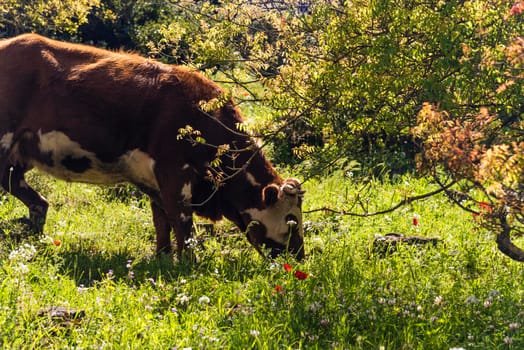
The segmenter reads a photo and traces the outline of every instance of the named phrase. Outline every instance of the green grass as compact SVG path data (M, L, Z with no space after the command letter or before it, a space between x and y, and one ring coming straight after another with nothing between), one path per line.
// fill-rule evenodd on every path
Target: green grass
M263 260L249 245L243 236L226 223L220 224L218 237L201 236L204 248L197 248L199 263L192 265L167 258L157 259L154 254L154 234L147 200L128 191L126 199L106 189L57 181L34 175L30 179L49 200L51 205L44 237L25 237L24 231L11 220L27 214L22 204L6 195L0 195L0 229L3 233L0 243L0 343L3 348L154 349L190 348L195 349L299 349L519 349L524 348L523 266L498 253L492 236L477 227L471 215L454 208L442 196L420 202L386 215L367 218L343 217L318 212L305 215L308 259L300 264L285 256L273 262ZM388 207L405 196L424 192L433 187L428 181L404 177L393 183L374 183L362 190L362 184L340 175L306 183L305 210L326 206L349 209L357 202L371 211ZM372 254L371 245L375 235L390 232L441 238L436 248L401 247L396 253L383 257ZM50 315L49 307L61 307L84 312L82 318L68 320ZM301 281L281 267L285 263L310 274ZM412 225L415 214L420 224Z

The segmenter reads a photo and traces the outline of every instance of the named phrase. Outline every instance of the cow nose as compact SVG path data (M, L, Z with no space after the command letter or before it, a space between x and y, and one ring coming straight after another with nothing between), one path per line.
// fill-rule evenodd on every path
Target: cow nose
M303 248L301 248L297 251L291 248L289 251L290 255L294 257L297 261L303 261L305 257L305 253ZM274 259L283 254L284 254L285 250L286 249L278 248L272 248L269 254L270 259Z
M272 248L269 255L271 259L274 259L281 255L284 251L283 249L277 248Z

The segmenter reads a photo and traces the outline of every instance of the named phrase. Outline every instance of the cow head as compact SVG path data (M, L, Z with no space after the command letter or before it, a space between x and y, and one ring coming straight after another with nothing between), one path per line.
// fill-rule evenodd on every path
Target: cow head
M286 251L290 253L300 260L304 258L302 212L301 206L303 195L305 191L301 190L299 181L295 179L288 179L282 184L269 184L262 189L262 205L261 209L255 208L248 209L244 213L248 214L248 221L247 236L249 240L259 252L263 255L262 248L270 248L270 257L273 258Z

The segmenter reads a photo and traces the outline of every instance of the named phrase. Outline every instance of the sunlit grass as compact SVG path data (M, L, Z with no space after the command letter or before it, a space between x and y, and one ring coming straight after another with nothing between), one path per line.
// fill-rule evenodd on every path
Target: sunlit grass
M217 237L201 236L204 248L197 248L199 262L193 265L168 258L157 259L154 254L154 235L148 203L141 196L130 194L123 201L102 188L54 181L48 178L32 177L32 181L52 203L43 237L25 237L18 226L9 221L25 214L24 206L10 197L2 196L0 208L2 239L0 243L0 344L5 348L82 348L179 349L251 348L264 349L290 348L411 349L520 349L524 346L523 267L498 252L490 234L477 228L473 217L452 207L443 196L420 202L386 215L366 218L333 215L321 212L306 214L307 228L306 247L310 257L301 264L283 256L273 262L263 260L249 245L241 233L232 231L230 224L220 224ZM368 189L350 178L339 175L321 181L311 180L306 183L305 210L326 206L352 211L385 209L405 196L425 192L432 184L406 176L393 183L373 183ZM441 238L436 247L400 247L396 253L383 257L373 254L372 243L375 235L390 232ZM83 313L77 320L50 316L50 306ZM284 263L307 273L307 279L299 279L282 267ZM413 216L418 217L418 226L413 225Z

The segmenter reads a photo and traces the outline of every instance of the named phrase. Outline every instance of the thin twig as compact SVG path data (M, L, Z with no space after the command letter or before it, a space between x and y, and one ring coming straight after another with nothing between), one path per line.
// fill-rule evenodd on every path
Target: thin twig
M341 211L329 208L330 207L323 207L302 212L304 213L311 213L321 211L328 212L340 215L343 215L359 217L367 217L381 215L386 214L392 212L401 207L416 201L424 199L445 191L457 183L453 180L450 184L446 185L435 190L431 192L416 196L406 198L395 205L387 209L374 212L370 213L360 213L348 212L343 210Z

